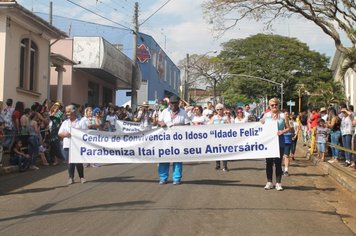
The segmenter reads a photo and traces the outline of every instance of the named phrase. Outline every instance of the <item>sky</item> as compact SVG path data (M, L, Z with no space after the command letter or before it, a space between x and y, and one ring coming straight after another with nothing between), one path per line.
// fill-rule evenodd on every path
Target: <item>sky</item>
M201 5L205 0L52 0L53 6L53 24L71 37L76 36L102 36L112 44L122 44L124 53L132 59L133 52L133 42L132 38L133 20L135 1L139 7L139 31L152 36L175 64L185 59L187 54L213 55L213 51L221 52L221 44L232 39L242 39L259 33L274 34L296 38L308 45L310 49L326 55L332 60L335 50L334 42L317 27L302 18L294 17L277 22L273 26L272 30L267 30L262 23L251 20L244 20L220 37L212 30L213 26L204 16ZM19 4L48 21L50 0L16 0ZM131 99L125 95L125 91L117 91L116 104L121 106Z
M335 51L334 42L317 27L302 18L293 17L274 24L273 30L266 30L263 24L251 20L242 22L219 38L215 37L216 33L212 29L212 25L204 18L201 5L205 0L137 0L70 0L52 0L53 6L54 24L72 36L81 35L94 36L101 35L112 43L120 43L124 45L124 52L132 58L132 34L129 29L133 28L132 21L135 1L139 3L139 17L140 31L153 37L175 63L185 58L187 53L192 54L203 54L217 50L221 51L221 43L226 42L231 39L245 38L260 33L271 33L295 38L305 43L313 50L332 58ZM16 0L22 6L48 20L49 4L50 0ZM95 23L90 25L72 20L67 18ZM102 27L95 24L111 25L113 27ZM107 18L100 17L91 12L96 13Z

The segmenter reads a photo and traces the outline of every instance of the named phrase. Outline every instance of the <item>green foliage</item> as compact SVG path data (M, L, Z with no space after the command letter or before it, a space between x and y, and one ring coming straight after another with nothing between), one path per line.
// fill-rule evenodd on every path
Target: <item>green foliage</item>
M345 102L344 99L345 97L342 89L342 85L340 82L330 81L326 83L322 82L317 83L317 88L313 91L310 94L308 102L308 106L315 107L327 107L332 104L336 103Z
M230 74L256 76L284 84L284 93L285 101L292 99L293 100L298 97L296 84L304 84L308 91L313 91L317 89L319 83L325 83L332 80L331 72L328 68L329 59L326 56L310 50L306 44L299 41L297 39L274 35L258 34L245 39L233 39L223 44L223 50L220 54L219 57L226 67ZM225 99L235 99L237 95L242 96L251 101L255 101L262 97L266 96L271 97L280 95L280 86L257 79L235 76L230 76L229 79L225 79L220 86L223 90L223 95Z

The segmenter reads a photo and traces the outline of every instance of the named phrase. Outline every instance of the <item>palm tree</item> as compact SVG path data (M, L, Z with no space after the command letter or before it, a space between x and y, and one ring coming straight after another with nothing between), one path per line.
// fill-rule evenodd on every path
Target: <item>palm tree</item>
M310 95L308 104L317 107L327 107L331 104L340 103L340 102L344 102L344 97L345 97L343 92L342 85L340 82L330 81L328 82L322 82L318 83L317 89Z

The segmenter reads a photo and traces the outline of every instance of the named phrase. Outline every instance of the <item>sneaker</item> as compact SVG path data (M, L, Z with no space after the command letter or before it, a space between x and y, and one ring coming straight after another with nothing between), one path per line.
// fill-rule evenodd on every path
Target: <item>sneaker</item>
M344 165L346 167L350 166L352 164L349 162L345 162Z
M90 165L90 166L94 168L100 167L100 165L95 163Z
M167 181L165 180L160 180L159 183L159 185L162 185L167 184Z
M227 172L229 171L228 168L223 168L222 171Z
M39 170L39 168L37 166L33 165L32 164L29 168L29 169L34 170Z
M83 185L86 181L86 179L82 178L80 178L81 185L82 183Z
M173 185L180 185L182 183L179 181L173 181Z
M69 178L67 184L68 185L70 185L74 183L74 182L73 178Z
M284 171L286 172L283 172L284 177L285 176L289 176L289 175L288 171Z
M272 189L273 187L273 183L271 182L267 182L267 183L264 188L266 190Z
M327 163L335 163L335 159L331 159L327 161L329 162Z
M220 166L216 166L215 169L215 170L219 170L220 168Z
M278 191L282 191L283 189L281 184L280 183L276 183L275 189Z

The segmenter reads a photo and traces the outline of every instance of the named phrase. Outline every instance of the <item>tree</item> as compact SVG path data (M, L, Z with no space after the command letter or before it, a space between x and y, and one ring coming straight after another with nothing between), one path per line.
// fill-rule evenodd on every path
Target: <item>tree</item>
M356 32L355 28L356 18L356 4L354 0L208 0L203 6L205 13L216 26L220 30L225 31L237 25L239 21L245 18L253 18L257 20L264 20L268 26L272 25L275 20L279 18L287 18L295 14L300 16L312 22L317 26L321 28L324 33L331 37L334 41L337 49L348 56L355 53L351 48L346 48L347 43L342 39L341 34L344 33L354 49L356 42ZM227 19L225 17L232 18L233 24L226 26Z
M344 102L344 97L345 97L342 91L342 85L340 82L330 81L326 83L321 83L319 82L316 90L311 93L308 100L308 105L314 107L327 107L331 104L340 103L340 102Z
M211 57L205 54L201 55L194 54L189 56L188 71L189 69L189 77L186 82L186 85L189 85L189 87L203 87L212 91L215 105L217 103L220 92L217 87L223 82L226 77L226 71L221 60L216 57ZM179 68L187 68L187 59L179 61Z
M266 97L278 96L280 93L280 87L262 80L244 77L239 75L249 75L273 81L279 84L283 83L285 100L294 99L298 97L296 85L303 83L308 91L315 91L319 87L318 82L325 83L331 80L332 76L328 67L329 61L326 56L310 50L306 44L301 42L296 39L275 35L258 34L245 39L233 39L223 44L223 49L218 57L224 65L231 76L220 85L220 89L223 93L224 98L230 103L236 102L237 94L253 101L257 101L262 97ZM300 76L296 76L294 72L298 72Z

